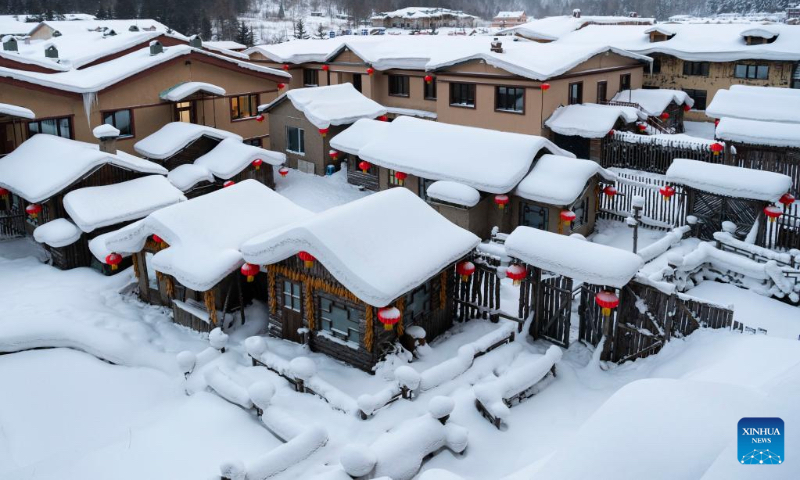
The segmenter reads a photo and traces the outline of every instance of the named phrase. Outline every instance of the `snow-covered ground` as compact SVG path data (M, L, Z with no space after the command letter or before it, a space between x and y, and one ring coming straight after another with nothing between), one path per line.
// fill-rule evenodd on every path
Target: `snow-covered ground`
M685 130L685 134L691 136L711 140L715 140L715 126L714 122L703 122L685 121L684 124Z
M314 212L319 212L363 197L373 192L366 190L361 190L357 187L347 183L346 170L344 168L330 176L321 176L302 172L292 168L286 177L281 177L276 167L274 174L276 186L276 191L298 205Z

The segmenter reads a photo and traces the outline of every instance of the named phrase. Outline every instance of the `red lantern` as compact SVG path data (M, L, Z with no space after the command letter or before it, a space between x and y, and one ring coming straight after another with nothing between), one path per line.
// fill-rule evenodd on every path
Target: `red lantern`
M505 207L509 202L510 201L508 196L503 194L499 194L501 195L495 195L494 200L495 204L498 206L499 210L504 211Z
M255 159L252 163L252 164L255 168L255 170L260 170L261 165L263 164L263 160L259 158L260 159Z
M597 304L601 307L603 316L606 317L610 316L611 312L611 309L616 308L619 304L619 300L618 296L614 293L610 291L601 291L596 294L595 300Z
M713 153L716 156L720 154L724 149L723 145L719 143L715 142L715 143L711 144L709 148Z
M287 176L289 172L289 168L285 167L281 167L279 170L279 175L280 173L281 177L285 177Z
M280 90L284 88L285 88L285 84L283 83L278 83L277 86L278 89Z
M616 188L613 186L606 186L603 190L604 194L610 197L613 197L618 193Z
M663 112L660 116L661 119L664 120L668 120L670 117L669 113L665 112Z
M387 122L388 120L388 116L384 115L382 115L378 117L378 120L383 122Z
M323 138L326 137L327 133L329 132L329 128L321 128L320 127L319 132Z
M230 180L227 181L223 183L223 188L226 188L234 185L235 183L234 181Z
M309 268L313 267L315 259L315 257L309 253L304 251L302 251L298 253L298 258L304 262L304 266L305 268Z
M543 92L545 92L550 89L550 84L546 83L542 83L540 87Z
M321 70L322 68L322 70L327 72L329 70L329 66L327 65L322 65Z
M647 125L643 123L639 123L638 122L637 127L639 130L639 131L644 132L647 130Z
M466 282L473 273L475 272L476 268L472 262L468 261L464 261L459 263L456 267L456 271L461 277L462 281Z
M506 271L506 276L513 281L513 285L518 286L521 282L527 275L527 270L523 265L515 264L508 267Z
M329 153L329 155L332 160L336 160L338 158L339 152L335 150L330 150Z
M716 119L714 122L716 128L719 125L720 121L720 119Z
M609 136L613 136L615 133L615 131L614 130L610 130L608 134Z
M2 199L4 200L8 198L10 192L7 189L0 187L0 199Z
M25 210L28 215L32 218L37 218L42 209L41 205L33 203L33 204L28 205Z
M433 77L430 75L426 75L424 78L424 80L426 83L427 84L431 84L433 80Z
M779 207L772 205L768 205L770 206L765 207L763 211L768 218L770 222L775 222L776 219L782 215L782 211Z
M688 112L692 109L691 108L688 104L684 104L683 107L684 112Z
M370 163L366 161L362 161L358 164L358 168L362 171L362 173L366 174L371 167Z
M659 191L665 201L669 201L671 198L675 193L675 189L669 185L665 185L659 189Z
M152 240L156 243L158 243L161 248L165 248L167 245L167 243L159 236L155 234L152 235Z
M265 118L263 114L260 114L256 116L256 121L259 122L263 122Z
M570 226L572 222L576 219L576 214L570 210L562 210L560 213L560 218L565 226Z
M122 261L123 257L116 253L112 253L107 255L105 259L106 264L110 265L112 271L117 270L119 265Z
M241 274L246 277L247 282L250 283L254 281L255 277L260 271L260 266L248 263L245 263L240 270Z
M395 177L398 181L398 184L402 186L403 185L406 178L407 178L407 174L403 172L395 172Z
M282 67L284 71L288 71L290 68L291 67L287 64L283 64L283 67Z
M384 330L392 330L394 325L400 321L401 315L400 310L395 307L387 307L379 309L378 314L378 318L380 322L384 325Z
M795 202L795 197L791 194L787 192L787 193L783 194L779 200L780 203L786 206L788 206Z
M374 74L374 68L370 67L366 69L366 73L371 76L372 75Z

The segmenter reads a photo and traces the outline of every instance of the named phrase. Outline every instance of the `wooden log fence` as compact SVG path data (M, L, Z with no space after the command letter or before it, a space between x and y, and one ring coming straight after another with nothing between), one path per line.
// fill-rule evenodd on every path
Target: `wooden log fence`
M784 208L784 213L773 222L766 222L764 245L767 248L777 250L785 250L800 249L800 204L796 202Z
M633 200L636 196L645 198L641 222L643 226L664 230L670 230L686 223L687 209L687 193L680 185L674 185L675 193L669 201L665 200L658 190L667 183L664 175L623 170L617 172L619 179L616 186L618 193L612 197L604 194L600 195L599 217L623 221L626 217L631 216L633 211Z
M0 212L0 238L10 238L24 236L26 232L25 227L25 213L11 213L7 214L3 212Z
M672 163L675 158L681 158L692 159L712 163L723 163L723 155L714 155L706 143L665 139L661 137L655 137L627 132L616 132L603 140L601 147L601 165L606 168L616 167L621 168L626 168L654 173L664 174Z

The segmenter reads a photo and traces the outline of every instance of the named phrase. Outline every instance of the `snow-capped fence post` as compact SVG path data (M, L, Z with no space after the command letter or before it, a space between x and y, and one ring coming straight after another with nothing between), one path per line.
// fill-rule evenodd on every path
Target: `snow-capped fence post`
M216 327L209 334L209 343L211 347L215 349L220 351L220 353L225 353L225 348L227 344L228 339L228 335L224 333L220 327Z
M258 336L248 337L245 341L245 348L247 352L251 359L251 363L253 367L260 365L257 360L266 351L267 347L265 342L263 338Z
M195 354L190 351L183 351L178 353L176 357L179 367L183 373L186 380L190 376L196 365L197 359Z
M224 463L220 466L221 480L246 480L246 471L244 465L241 461L235 460L237 461L229 461Z
M409 366L400 366L395 371L395 377L400 387L401 398L411 400L415 394L413 392L419 387L421 378L418 372Z
M298 357L291 360L289 366L291 372L295 378L296 383L295 386L297 391L303 393L307 392L306 382L316 373L316 366L312 360L306 357Z

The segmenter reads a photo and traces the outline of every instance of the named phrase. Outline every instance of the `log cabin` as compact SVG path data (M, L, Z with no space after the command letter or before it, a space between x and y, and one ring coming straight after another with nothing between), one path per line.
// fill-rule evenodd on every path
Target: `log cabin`
M602 158L602 142L614 131L635 131L636 122L645 121L648 115L636 108L627 106L596 104L585 103L559 107L545 122L548 131L547 136L558 146L573 153L580 158L585 158L600 162Z

